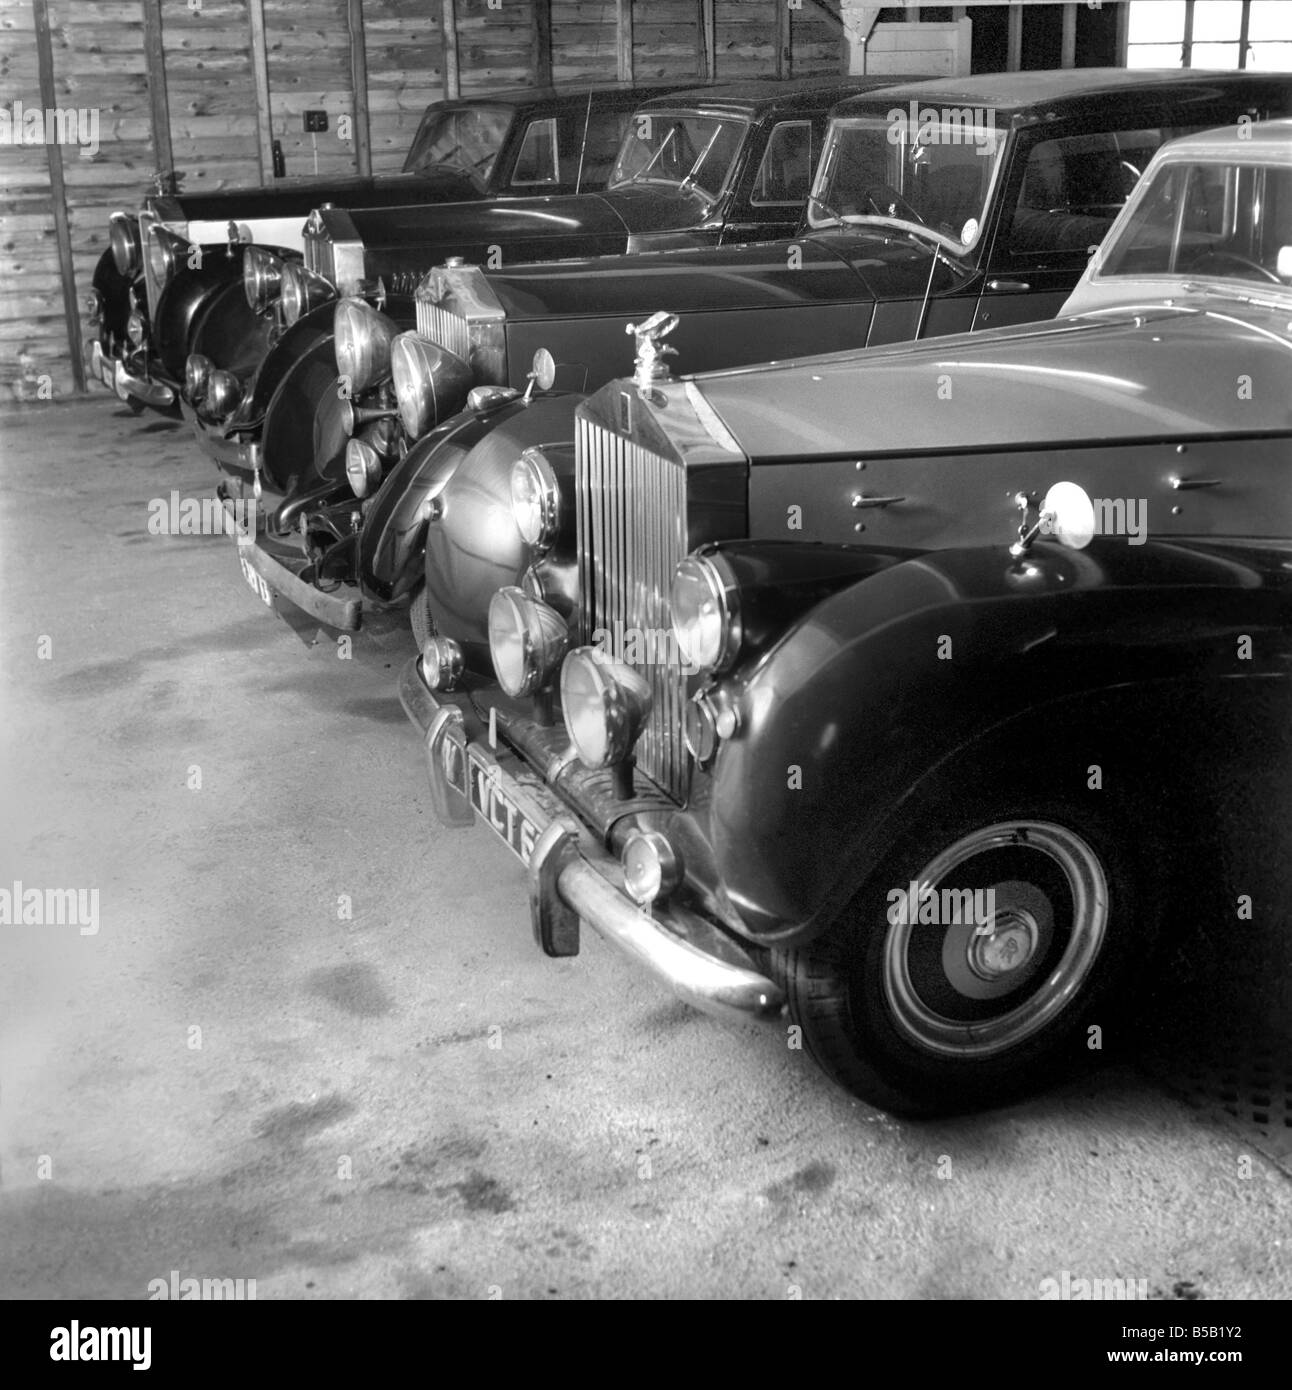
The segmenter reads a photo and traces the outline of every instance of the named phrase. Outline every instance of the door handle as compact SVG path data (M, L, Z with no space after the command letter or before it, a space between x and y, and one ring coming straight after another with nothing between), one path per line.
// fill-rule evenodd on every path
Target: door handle
M853 495L851 506L855 509L883 508L906 501L906 497L901 495L879 496L868 496L858 493Z
M1183 491L1204 489L1221 485L1223 480L1216 478L1191 478L1172 476L1170 480L1171 488Z
M1030 290L1030 282L1014 279L994 279L987 282L986 288L991 292L1000 293L1026 292Z

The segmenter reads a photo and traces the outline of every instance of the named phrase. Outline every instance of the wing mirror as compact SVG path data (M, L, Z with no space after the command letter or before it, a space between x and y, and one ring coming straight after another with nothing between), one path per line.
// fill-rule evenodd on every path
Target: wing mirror
M1018 529L1018 539L1010 548L1010 555L1017 558L1027 554L1039 534L1053 536L1067 548L1084 549L1095 535L1095 514L1092 500L1080 485L1064 481L1053 485L1040 503L1035 520L1028 524L1034 501L1033 495L1017 493L1015 500L1024 518Z
M541 392L545 393L551 390L556 376L556 364L550 351L545 348L538 348L534 354L531 371L526 375L529 383L523 399L527 402L532 398L536 387Z

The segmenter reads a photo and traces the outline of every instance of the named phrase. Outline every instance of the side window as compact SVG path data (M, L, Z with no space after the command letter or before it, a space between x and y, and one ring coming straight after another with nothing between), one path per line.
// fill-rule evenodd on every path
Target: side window
M1044 258L1058 264L1083 263L1090 250L1102 240L1158 146L1180 132L1154 129L1087 133L1036 142L1028 153L1007 239L1010 254L1028 258Z
M752 189L751 203L755 205L779 205L800 203L805 199L810 188L813 164L812 125L809 121L781 122L772 131Z
M620 146L633 118L631 109L617 112L612 111L594 112L590 116L583 155L583 168L579 186L581 190L599 190L606 186Z
M556 118L547 118L530 123L526 131L511 179L512 185L553 185L559 183L559 162Z

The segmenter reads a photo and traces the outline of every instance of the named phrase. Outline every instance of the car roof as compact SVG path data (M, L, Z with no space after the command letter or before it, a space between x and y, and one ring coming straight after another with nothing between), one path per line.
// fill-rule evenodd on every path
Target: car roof
M1162 162L1199 158L1216 158L1224 160L1254 156L1263 162L1275 162L1292 165L1292 119L1281 118L1275 120L1254 122L1241 131L1235 126L1227 126L1183 136L1162 147L1159 156Z
M774 80L755 80L691 87L675 91L670 95L642 103L642 112L671 110L681 103L717 113L759 118L782 110L802 107L807 97L811 106L832 105L851 96L890 84L893 80L891 75L841 77L836 73L796 79Z
M1249 87L1256 91L1288 88L1288 74L1181 69L1076 68L937 78L923 81L896 79L888 90L932 104L955 106L968 105L993 108L999 113L1039 107L1056 113L1068 103L1079 104L1091 98L1175 89L1184 92L1218 85L1230 91ZM835 116L848 116L851 103L844 101L835 109ZM871 97L857 99L858 112L870 110Z

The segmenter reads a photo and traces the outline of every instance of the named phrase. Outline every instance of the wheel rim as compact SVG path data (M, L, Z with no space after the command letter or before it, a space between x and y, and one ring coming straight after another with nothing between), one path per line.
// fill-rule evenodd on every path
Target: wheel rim
M894 1022L907 1039L923 1049L948 1056L982 1058L1008 1051L1048 1027L1079 993L1103 947L1108 919L1108 882L1098 855L1080 835L1050 821L1021 820L997 823L971 832L932 858L902 891L900 903L891 893L883 960L883 987Z

